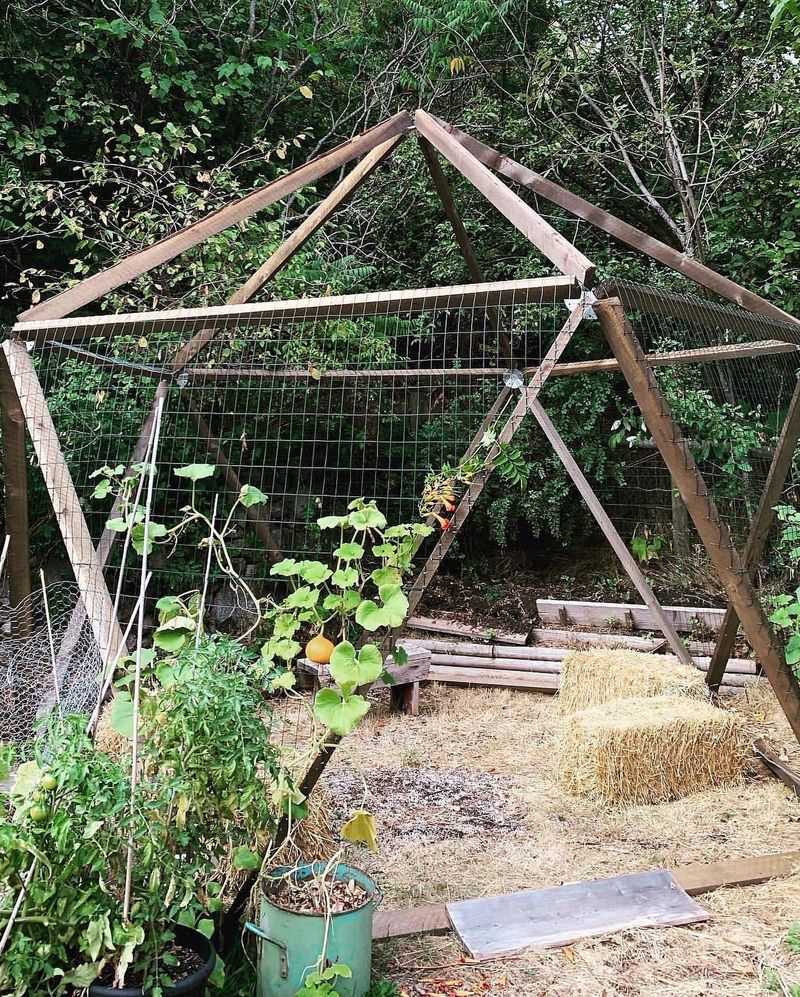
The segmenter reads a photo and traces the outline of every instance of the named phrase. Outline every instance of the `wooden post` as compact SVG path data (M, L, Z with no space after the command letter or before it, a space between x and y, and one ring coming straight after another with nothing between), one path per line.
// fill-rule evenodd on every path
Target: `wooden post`
M69 470L65 461L43 392L25 344L18 340L7 340L2 346L29 432L52 503L65 546L104 666L112 663L123 646L123 637L114 615L113 606Z
M413 581L409 593L409 616L413 613L433 578L437 574L446 553L481 494L491 472L491 466L477 473L462 496L450 520L449 528L441 535L425 563ZM496 444L506 444L512 439L522 422L531 401L537 397L558 360L566 348L583 317L584 311L583 305L578 305L571 313L529 383L523 390L503 428L498 435Z
M674 421L619 299L609 298L595 303L594 307L610 345L618 361L651 434L674 481L729 598L740 620L757 659L762 665L795 734L800 741L800 687L792 670L787 666L749 577L749 573L733 545L729 530L721 520L716 506L698 469L680 429Z
M25 419L4 351L0 355L0 415L2 419L3 457L5 484L5 528L10 541L8 553L8 570L10 603L12 608L17 607L30 596L31 590L26 451L25 446ZM24 621L20 620L21 630L27 629Z
M418 110L415 115L415 123L418 131L496 207L533 245L564 274L574 275L582 285L591 286L595 269L593 263L498 178L469 150L444 129L435 119L424 111Z
M793 393L771 464L757 511L751 525L750 533L741 558L750 578L763 553L774 518L774 508L779 500L792 464L795 448L800 436L800 381ZM711 689L716 690L721 682L735 643L739 620L734 607L729 603L721 626L706 678L707 683Z
M529 403L530 409L587 505L643 600L650 610L658 626L678 659L685 665L693 665L692 658L672 623L662 609L639 566L611 521L563 439L538 400L533 398Z

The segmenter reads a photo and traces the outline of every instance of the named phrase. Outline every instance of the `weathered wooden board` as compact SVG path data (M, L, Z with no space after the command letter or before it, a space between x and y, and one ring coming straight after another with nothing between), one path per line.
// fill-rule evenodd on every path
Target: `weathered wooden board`
M574 623L584 625L606 625L610 620L632 629L647 630L659 629L649 608L645 605L589 602L553 599L537 600L538 613L542 623ZM662 611L669 616L677 630L688 631L697 623L718 631L726 610L712 608L663 606Z
M371 687L379 689L423 681L429 677L429 672L432 652L415 642L403 640L402 645L408 656L407 662L401 666L396 665L391 655L386 658L384 665L385 669L392 677L394 681L392 685L388 685L380 678ZM300 658L297 664L300 671L313 676L321 686L330 686L333 682L327 665L317 663L305 658Z
M530 947L547 948L567 945L579 939L635 928L683 925L705 921L711 916L689 897L666 869L569 884L562 886L450 903L447 910L455 931L471 956L476 959L488 959Z
M758 739L753 746L754 752L772 774L782 781L785 785L791 789L797 797L800 797L800 775L769 750L763 739Z
M409 627L435 633L451 634L457 636L473 638L499 644L514 644L521 645L526 643L528 634L524 632L511 632L489 627L477 627L443 617L434 618L419 616L413 616L406 621Z
M492 686L522 689L537 692L553 694L558 691L560 676L537 672L524 672L495 668L480 668L464 667L460 668L444 665L435 665L431 664L428 677L432 681L448 684L482 686Z

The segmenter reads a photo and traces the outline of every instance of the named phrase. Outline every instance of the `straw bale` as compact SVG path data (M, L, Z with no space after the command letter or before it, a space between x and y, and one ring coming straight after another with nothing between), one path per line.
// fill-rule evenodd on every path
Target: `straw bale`
M623 698L684 695L702 697L706 691L703 675L697 668L680 663L674 656L649 654L625 649L596 648L592 650L571 652L563 661L558 704L561 714L567 714Z
M567 791L613 804L651 804L680 799L698 791L729 785L741 776L745 757L742 724L735 714L693 699L666 696L625 699L584 710L566 719L560 741L560 781Z
M95 744L98 750L107 754L118 761L131 753L131 741L116 731L111 724L111 716L113 700L104 706L98 719L95 736Z

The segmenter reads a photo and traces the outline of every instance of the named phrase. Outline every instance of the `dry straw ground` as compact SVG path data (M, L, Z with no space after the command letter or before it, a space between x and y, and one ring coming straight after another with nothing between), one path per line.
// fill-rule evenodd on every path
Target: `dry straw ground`
M800 840L800 804L783 785L751 762L741 786L698 793L675 803L614 809L566 795L557 782L556 742L560 720L551 697L509 691L427 686L423 691L420 717L390 716L382 703L337 751L325 780L338 814L353 802L374 807L384 830L380 855L358 857L380 882L388 907L405 907L681 864L796 849ZM800 961L784 945L786 930L800 918L800 875L756 887L718 891L700 898L714 919L698 927L630 931L548 952L527 952L518 958L477 966L467 966L453 937L421 937L376 945L376 969L396 981L407 995L500 994L510 997L623 995L630 997L740 997L766 993L789 994L800 981ZM774 746L792 742L769 689L757 687L731 700L752 735L764 737Z

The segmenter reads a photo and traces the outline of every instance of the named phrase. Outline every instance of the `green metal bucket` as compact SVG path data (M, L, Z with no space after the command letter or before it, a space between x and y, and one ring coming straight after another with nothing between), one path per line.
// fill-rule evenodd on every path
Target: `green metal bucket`
M258 997L293 997L302 986L307 975L315 969L325 941L326 916L294 912L280 908L267 897L262 900L259 926L248 922L245 927L259 939L258 976ZM332 984L342 997L364 997L370 986L373 916L381 896L375 883L361 870L339 863L333 873L337 880L354 880L367 890L370 899L359 909L331 914L326 953L327 964L340 963L348 965L353 973L351 978L338 977ZM301 880L323 872L327 867L325 862L317 862L295 867L279 867L270 873L269 878L279 879L289 875Z

